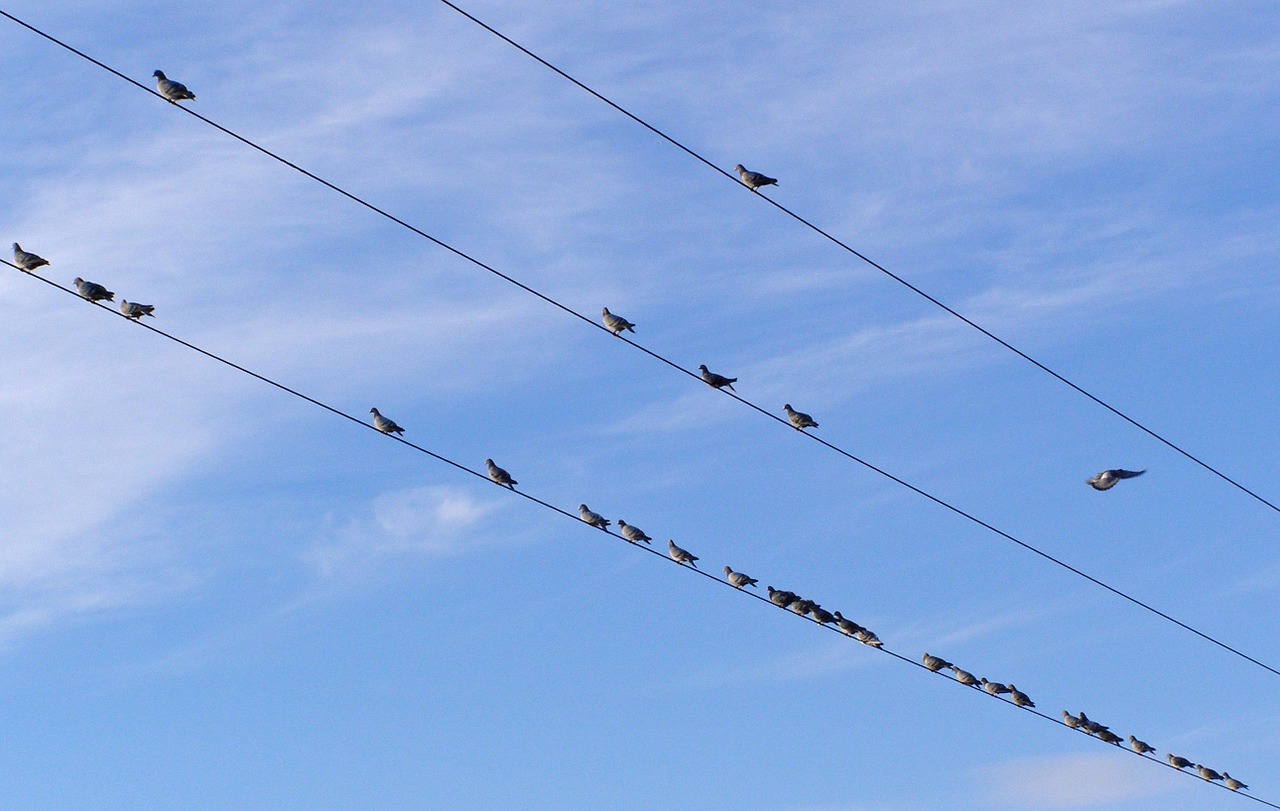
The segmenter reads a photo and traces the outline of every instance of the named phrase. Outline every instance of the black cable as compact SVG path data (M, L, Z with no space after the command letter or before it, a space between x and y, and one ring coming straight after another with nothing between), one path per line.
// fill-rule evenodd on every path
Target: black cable
M133 322L153 333L256 379L369 430L378 431L371 423L332 406L155 327L139 319L132 319L99 302L89 301L98 309ZM692 573L811 623L848 639L839 629L783 608L761 594L735 587L726 580L701 569L685 566L653 547L629 541L618 533L606 528L598 529L634 548ZM394 434L386 434L390 439L481 480L492 483L487 474L477 471ZM524 491L499 485L499 490L516 495L585 526L579 516ZM961 686L960 682L938 671L930 671L923 663L881 646L867 646ZM1020 706L1003 697L977 690L981 694L1069 729L1065 722L1030 707ZM26 271L5 260L0 260L5 264L56 289L80 298L78 293L34 272ZM1138 756L1145 760L1182 772L1166 762L1120 747L1124 751ZM1240 795L1276 809L1280 806L1249 794ZM1224 785L1218 785L1221 789L1231 791Z
M1039 369L1201 467L1273 510L1280 513L1280 507L1206 462L1029 355L910 282L886 268L802 216L765 195L755 194L775 208L828 240L888 277ZM736 184L746 188L739 179L691 148L644 120L448 0L439 0L445 5L651 132Z
M815 435L800 431L801 435L882 476L903 486L960 516L1012 542L1050 562L1162 618L1279 677L1279 670L1199 630L1019 539L837 446ZM599 322L501 272L489 265L423 231L350 192L298 166L273 152L181 105L171 105L349 199L531 294L600 331L613 334ZM42 37L79 56L152 95L164 99L159 93L0 9L0 15L12 20ZM617 335L619 339L652 358L700 382L700 375L630 339ZM787 428L793 428L788 421L732 392L720 388L719 391Z

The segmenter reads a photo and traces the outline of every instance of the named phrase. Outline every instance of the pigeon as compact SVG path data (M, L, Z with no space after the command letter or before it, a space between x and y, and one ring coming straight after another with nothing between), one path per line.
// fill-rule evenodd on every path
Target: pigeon
M636 526L627 524L624 520L619 519L617 523L621 535L627 540L633 543L642 542L647 544L653 539Z
M809 427L818 427L818 424L807 414L793 410L789 403L783 406L788 419L792 426L799 430Z
M1122 739L1117 735L1108 730L1098 732L1097 737L1106 743L1119 745Z
M48 261L37 255L22 250L19 244L13 242L14 263L24 271L30 272L39 267L49 265Z
M1132 735L1128 735L1128 741L1132 750L1138 754L1155 753L1155 749L1146 743L1138 739Z
M786 608L792 603L800 599L795 593L787 591L775 590L772 586L768 586L767 590L770 601L782 608Z
M768 177L760 173L748 170L740 164L734 166L734 169L739 173L742 183L753 191L763 186L770 185L777 185L778 182L776 178Z
M1089 719L1085 713L1081 711L1079 718L1082 727L1089 735L1095 735L1104 731L1109 731L1109 727L1100 724Z
M493 459L486 459L487 474L491 481L499 485L506 486L510 489L514 490L514 486L519 481L514 480L508 472L494 464Z
M101 285L92 282L88 282L78 277L74 281L78 294L83 298L91 302L95 302L103 300L110 301L114 301L114 293Z
M1231 777L1225 770L1223 773L1224 784L1233 791L1237 791L1241 789L1248 789L1249 786L1236 779Z
M1081 719L1075 716L1070 715L1068 711L1064 710L1062 711L1063 723L1067 726L1073 729L1079 729L1083 726Z
M195 100L196 96L183 84L175 81L169 80L162 71L157 70L152 74L157 80L156 86L159 94L172 103L183 100Z
M584 522L592 526L602 529L602 530L609 526L612 522L606 519L601 515L590 510L584 503L579 506L580 515L580 519Z
M926 668L933 672L937 672L945 668L950 668L954 665L942 658L931 655L926 652L923 654L922 661Z
M399 426L392 420L381 415L376 408L371 408L369 413L373 414L373 426L379 431L385 434L404 434L404 429Z
M1207 781L1223 780L1223 776L1214 770L1205 766L1196 763L1195 767L1200 776Z
M1011 701L1017 706L1027 708L1033 708L1036 706L1028 696L1020 691L1011 682L1008 686L1010 690L1009 696Z
M1010 688L1006 685L999 683L991 682L982 677L980 684L983 690L989 694L995 696L1002 694L1011 692Z
M757 584L758 580L740 572L734 572L729 566L725 566L724 570L727 581L736 588L740 589L744 587L753 586Z
M602 320L607 329L609 329L616 337L624 330L634 332L634 324L622 317L611 313L606 306L602 310Z
M812 610L811 614L813 619L820 624L824 625L836 622L835 615L819 606L815 605Z
M974 675L951 664L950 668L953 672L957 681L967 686L979 686L979 680Z
M701 379L710 386L717 389L726 388L730 391L734 391L732 383L737 382L738 378L729 378L709 371L705 365L700 365L698 368L701 374Z
M788 609L801 616L806 616L810 614L816 604L809 600L805 599L800 599L788 605Z
M864 644L874 647L882 647L883 644L876 634L865 628L861 628L855 634L855 639Z
M1193 765L1188 759L1169 753L1166 756L1167 761L1174 767L1179 770L1190 767Z
M668 544L670 558L680 564L687 563L694 568L697 568L695 563L699 558L693 555L689 552L675 545L673 541L669 539Z
M866 631L861 626L843 617L840 611L835 611L834 616L838 628L845 636L852 637L861 631Z
M1137 471L1132 471L1121 469L1109 469L1101 472L1087 480L1087 484L1099 491L1105 491L1110 489L1115 486L1118 481L1139 476L1145 473L1145 469Z
M144 315L153 317L154 306L135 303L131 303L122 299L119 312L127 318L137 321Z

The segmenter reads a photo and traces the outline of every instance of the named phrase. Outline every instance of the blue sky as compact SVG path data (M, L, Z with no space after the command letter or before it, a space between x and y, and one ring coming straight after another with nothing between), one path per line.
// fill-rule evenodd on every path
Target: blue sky
M1233 798L978 696L705 583L12 273L1 273L0 376L0 652L6 703L0 808L764 809L1219 809ZM156 325L357 415L376 405L421 444L478 469L491 456L532 493L570 509L582 502L694 551L713 572L726 564L844 611L907 656L930 650L990 679L1014 682L1051 713L1067 708L1244 779L1264 798L1279 797L1276 678L1155 619L681 377L7 22L0 24L6 239L49 258L54 281L88 278L157 308ZM3 7L145 83L158 67L197 93L196 109L587 314L606 306L637 323L637 340L680 362L740 377L744 397L813 413L822 436L1274 665L1280 582L1279 517L970 331L442 7L428 4L97 3L17 0ZM1271 498L1280 496L1270 435L1277 407L1277 112L1280 14L1268 3L1114 2L829 5L617 2L464 6L727 168L739 162L781 178L767 193ZM1083 479L1116 465L1150 472L1105 494Z

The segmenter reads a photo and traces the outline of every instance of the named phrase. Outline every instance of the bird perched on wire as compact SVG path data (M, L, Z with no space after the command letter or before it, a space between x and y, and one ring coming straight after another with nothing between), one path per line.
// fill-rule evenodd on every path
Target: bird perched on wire
M1011 690L1008 686L1001 683L992 682L982 677L980 681L980 685L984 691L991 695L996 696L1011 692Z
M633 525L630 525L620 518L617 523L620 534L627 540L633 543L642 542L648 544L652 539L639 528Z
M875 633L865 628L861 628L855 633L854 638L858 641L866 645L879 648L883 646L883 642L878 637Z
M815 604L811 610L812 619L820 624L825 625L837 622L835 615L819 606Z
M748 170L742 164L737 164L734 168L738 173L741 179L741 182L753 191L757 191L761 187L768 185L778 185L777 179L769 177L760 173Z
M792 603L800 599L795 593L788 591L776 590L771 586L767 586L768 597L770 601L781 608L786 608Z
M93 302L114 300L114 293L108 290L103 286L97 283L89 282L77 277L73 282L77 289L79 295L89 301Z
M635 332L634 327L635 325L624 318L615 314L611 313L607 307L602 307L602 322L616 337L623 331Z
M834 616L837 627L846 637L854 637L858 632L866 630L862 626L843 617L840 611L835 611Z
M492 459L486 459L485 462L487 469L488 478L496 484L508 487L510 489L514 490L514 486L519 481L514 480L506 470L499 467L494 463Z
M14 264L24 271L30 272L39 267L49 265L49 262L36 254L22 250L17 242L13 243Z
M674 544L673 540L669 539L668 543L669 553L671 559L682 565L686 563L696 569L696 562L699 558Z
M1248 790L1249 786L1236 779L1231 777L1225 770L1223 773L1224 784L1233 791L1238 791L1242 789Z
M1099 491L1105 491L1111 489L1121 480L1136 477L1144 474L1145 470L1132 471L1123 469L1107 469L1086 480L1090 486Z
M709 371L705 364L698 367L703 381L712 387L718 389L726 388L730 391L734 391L732 383L737 382L738 378L729 378Z
M118 311L126 317L132 320L139 321L143 315L154 317L153 311L155 309L153 305L147 305L136 303L131 303L123 299Z
M381 415L377 408L370 408L370 412L373 416L373 425L375 429L385 434L404 434L404 429L399 426L392 420Z
M1122 739L1117 735L1109 730L1104 730L1099 732L1096 737L1106 743L1118 745L1121 743Z
M945 668L952 668L953 664L940 657L934 656L925 652L922 657L922 662L926 668L933 672L937 672Z
M810 415L802 412L795 411L790 404L784 404L784 410L791 425L798 430L802 430L808 427L818 427L818 423L815 422Z
M1072 715L1068 711L1064 710L1062 712L1063 722L1065 725L1073 729L1080 729L1083 724L1080 718Z
M181 83L168 79L162 71L157 70L152 74L157 80L156 84L157 92L164 98L172 103L183 100L195 100L196 96L188 90L186 86Z
M1179 770L1190 767L1193 765L1190 761L1185 758L1169 753L1166 756L1167 761L1174 767Z
M750 577L744 573L733 571L729 566L725 566L724 571L727 581L736 588L740 589L744 587L753 586L757 584L758 580Z
M1020 707L1029 708L1033 708L1037 705L1024 693L1020 692L1011 682L1008 686L1010 690L1009 696L1012 703Z
M603 530L612 523L599 514L590 510L584 503L579 506L580 515L579 516L582 521L592 526L599 528Z
M1132 750L1139 754L1155 753L1156 751L1153 747L1131 735L1128 736L1128 741Z
M1199 775L1206 781L1216 781L1223 780L1223 776L1214 770L1205 766L1199 764L1195 764L1195 767Z

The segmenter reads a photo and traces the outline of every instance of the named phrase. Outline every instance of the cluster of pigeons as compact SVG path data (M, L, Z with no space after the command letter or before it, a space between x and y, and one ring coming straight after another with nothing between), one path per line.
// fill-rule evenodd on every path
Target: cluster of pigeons
M107 289L102 285L76 277L73 282L79 295L90 302L113 301L115 293ZM36 254L24 251L17 242L13 243L14 264L27 273L43 266L49 265L49 262ZM128 302L122 299L119 309L121 314L133 320L139 320L143 315L153 316L154 306Z
M956 680L965 685L981 689L993 696L1008 694L1011 702L1020 707L1033 708L1037 705L1024 693L1018 690L1015 685L988 681L984 678L979 678L944 659L925 652L922 658L923 665L932 672L939 672L944 669L952 670Z
M1205 781L1221 781L1233 791L1248 789L1247 785L1224 772L1220 774L1215 770L1200 764L1195 764L1183 757L1167 752L1166 759L1175 769L1182 770L1192 766ZM1108 743L1119 745L1122 739L1107 727L1092 720L1082 711L1075 717L1065 709L1062 713L1064 723L1069 727L1099 738ZM1131 749L1140 755L1155 754L1157 750L1130 734L1127 739Z

